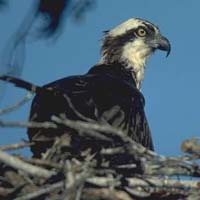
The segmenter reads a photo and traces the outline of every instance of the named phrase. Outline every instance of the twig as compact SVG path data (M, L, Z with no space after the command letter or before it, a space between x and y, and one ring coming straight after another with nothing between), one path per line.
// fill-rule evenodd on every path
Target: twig
M55 121L57 123L62 124L73 129L81 131L80 132L81 135L85 129L85 131L88 131L84 133L90 136L94 137L98 139L109 141L113 141L111 139L104 135L99 133L98 131L102 131L97 128L100 127L104 127L98 124L96 128L96 124L94 122L92 123L85 122L79 121L70 120L65 118L66 119L61 119L60 117L52 116L52 121ZM93 127L94 125L94 129Z
M101 151L101 154L104 155L113 155L121 153L124 153L125 151L126 150L122 147L115 147L113 148L105 148L107 149L103 148Z
M54 161L45 160L34 158L26 158L21 156L18 158L22 159L22 160L32 164L42 166L49 167L61 170L62 168L63 170L63 165L58 163L52 162Z
M75 168L70 161L67 161L66 164L66 175L65 192L65 196L64 200L70 200L75 199L79 200L81 198L79 198L82 192L83 187L86 180L86 179L92 175L92 170L89 168L91 164L91 159L94 157L92 156L88 156L83 164L80 166L79 167L81 171L78 173L74 170Z
M28 200L33 199L40 196L51 192L55 190L55 189L62 188L64 186L64 182L62 181L58 182L51 185L38 190L35 192L25 195L21 197L19 197L13 200Z
M125 178L129 187L150 187L148 186L154 187L165 188L163 187L174 188L180 188L185 189L183 188L191 189L195 189L199 190L200 188L200 181L188 180L176 180L167 178L157 177L149 177L141 176L141 178L133 177L129 178ZM101 187L108 187L114 184L116 188L117 187L121 186L121 181L116 178L110 177L102 177L96 176L98 177L93 176L93 177L88 178L86 182Z
M14 150L26 147L29 147L33 145L35 143L31 142L22 142L20 143L8 145L0 146L0 150L3 151Z
M6 108L0 110L0 115L6 114L11 112L17 109L21 106L25 104L27 102L32 98L33 94L29 92L28 94L27 92L27 95L21 99L21 100L17 102L13 105Z
M55 123L51 122L5 122L1 120L0 121L0 127L13 127L28 128L26 127L33 128L43 128L47 129L51 128L56 129L57 127L57 125Z
M131 195L128 195L125 191L112 189L107 188L93 189L95 188L91 188L84 190L83 195L83 199L90 200L95 200L99 199L108 200L135 200L129 196Z
M85 116L78 111L73 104L68 96L64 93L63 94L64 99L65 98L68 103L69 106L78 117L81 117L79 118L87 121L90 122L96 122L94 120Z
M192 154L196 157L199 158L200 156L200 147L199 138L192 138L187 140L186 140L182 142L181 146L181 150L184 152L191 154Z
M149 186L150 184L155 187L159 187L178 188L183 188L198 189L199 191L200 187L200 181L188 180L176 180L167 178L155 177L148 177L142 176L141 178L137 178L135 177L131 178L127 178L128 184L130 187L143 186Z
M14 169L21 170L31 175L40 177L44 178L48 178L55 174L55 172L44 169L40 167L37 167L33 165L27 163L23 161L16 157L10 155L2 151L0 151L0 161L14 168Z
M89 178L85 181L88 183L93 184L100 187L108 187L113 186L111 187L115 186L116 187L121 185L121 184L120 180L115 179L117 178L109 177L104 177L94 176Z

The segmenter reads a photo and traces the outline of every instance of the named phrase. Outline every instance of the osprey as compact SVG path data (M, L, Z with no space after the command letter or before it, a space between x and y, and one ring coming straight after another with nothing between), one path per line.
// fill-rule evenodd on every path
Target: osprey
M38 93L33 100L30 115L30 121L39 122L50 121L53 115L58 116L63 113L68 119L75 120L83 120L74 110L74 108L84 117L92 119L99 123L105 123L123 131L127 135L137 142L153 151L153 144L150 131L144 109L144 98L140 90L142 82L144 78L145 66L147 60L152 53L157 49L167 51L167 57L170 52L170 43L161 33L158 27L146 20L133 18L126 21L109 31L106 31L102 42L100 62L95 65L84 75L67 77L48 84L42 87L50 90L59 91L67 95L73 107L68 102L59 96L53 95L46 93ZM61 129L50 129L28 128L28 134L30 141L34 141L35 145L31 147L34 157L41 157L41 154L47 150L53 143L56 136L62 135L67 130ZM50 139L48 145L44 138ZM76 144L78 149L82 144Z

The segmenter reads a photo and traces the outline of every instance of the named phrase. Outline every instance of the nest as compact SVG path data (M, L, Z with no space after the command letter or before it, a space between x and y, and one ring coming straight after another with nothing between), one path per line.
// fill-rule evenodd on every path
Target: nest
M71 200L131 200L142 199L147 200L154 199L193 199L199 199L200 194L199 191L200 185L198 180L188 180L183 177L200 177L200 167L198 163L200 152L200 147L197 139L193 139L182 142L182 150L188 154L178 157L168 157L162 156L145 148L128 137L124 135L121 131L107 125L102 125L88 122L74 121L57 117L54 117L54 122L35 123L31 122L23 123L7 123L0 120L0 126L11 126L36 127L45 128L52 127L55 122L73 128L75 136L82 138L81 142L84 143L84 140L99 141L99 146L95 149L90 148L80 151L71 146L71 140L68 133L54 139L54 144L39 158L29 158L9 152L21 148L28 148L36 143L26 141L22 141L17 144L12 144L0 147L0 199L7 199L26 200L31 199L52 200L56 199ZM173 177L179 177L178 179Z

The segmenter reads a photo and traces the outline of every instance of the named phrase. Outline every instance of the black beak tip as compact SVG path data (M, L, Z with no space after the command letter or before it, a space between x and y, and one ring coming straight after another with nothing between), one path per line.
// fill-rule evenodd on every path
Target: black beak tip
M167 51L166 57L168 57L169 56L171 51L171 46Z
M163 38L161 45L163 49L163 50L167 51L166 57L168 57L171 51L171 45L168 39L164 37Z
M168 57L171 51L171 45L168 39L167 41L167 45L166 50L167 52L166 57Z
M159 49L167 52L166 57L168 57L171 51L171 45L168 39L164 37L162 37L159 42L158 50Z

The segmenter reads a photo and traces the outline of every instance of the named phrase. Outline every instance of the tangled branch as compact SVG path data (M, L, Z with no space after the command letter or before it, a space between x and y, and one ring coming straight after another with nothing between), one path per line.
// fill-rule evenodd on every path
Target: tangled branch
M198 151L191 151L200 147L197 141L193 139L183 142L182 147L190 141L190 151L184 150L190 153L180 157L166 157L150 151L123 134L122 132L111 127L91 122L73 121L62 117L52 116L53 123L65 125L76 130L75 134L82 136L88 135L94 139L109 142L116 139L121 142L119 146L102 147L101 151L95 154L88 150L80 159L68 154L70 153L63 150L63 137L57 138L54 144L41 159L30 158L26 158L22 156L13 155L3 152L7 150L13 150L26 147L34 144L23 142L16 144L1 147L0 154L1 171L0 182L0 197L10 199L14 198L20 200L35 199L39 198L46 199L97 199L113 200L150 199L198 199L200 184L199 180L174 179L173 176L179 176L200 177L200 167L198 163ZM116 156L127 156L136 160L136 163L131 163L115 166L109 166L109 160ZM47 128L46 122L42 123L34 122L28 122L23 125L34 127ZM136 169L138 164L143 169L141 173L130 174L128 177L123 171ZM12 123L12 126L21 126L22 123ZM99 157L103 160L99 165L98 161ZM2 123L5 126L10 124ZM96 156L98 153L98 160ZM18 184L16 186L16 179Z

